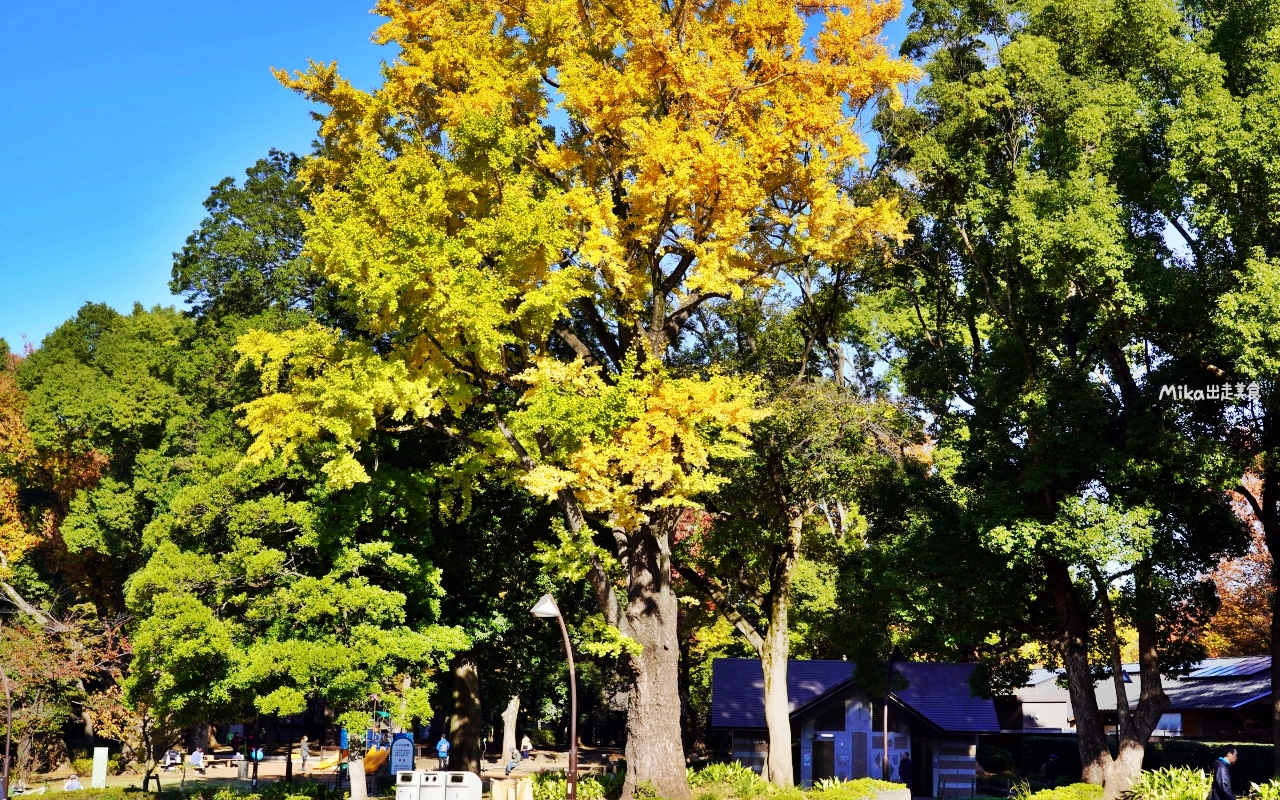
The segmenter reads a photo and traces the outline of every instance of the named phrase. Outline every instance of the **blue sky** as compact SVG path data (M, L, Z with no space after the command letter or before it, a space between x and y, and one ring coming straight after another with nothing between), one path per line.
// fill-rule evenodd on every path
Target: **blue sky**
M25 338L34 345L87 301L104 302L126 312L136 300L148 306L178 302L167 290L172 256L205 214L201 205L211 186L229 174L242 178L244 169L272 147L305 153L315 133L307 102L278 85L268 67L304 68L308 58L338 61L342 72L360 88L374 87L385 51L368 40L381 18L369 14L370 0L40 0L0 3L0 29L8 34L0 55L0 327L0 335L17 351ZM901 41L901 20L887 32L890 42Z
M0 333L16 351L25 335L34 345L86 301L106 302L126 312L136 300L148 305L176 302L167 289L172 256L203 216L202 204L211 186L227 175L243 176L243 170L272 147L305 152L315 130L307 102L278 85L268 67L304 68L308 58L337 61L348 77L361 86L374 86L384 50L368 41L380 18L367 12L372 0L40 0L0 3L0 30L7 32L0 53L0 321Z

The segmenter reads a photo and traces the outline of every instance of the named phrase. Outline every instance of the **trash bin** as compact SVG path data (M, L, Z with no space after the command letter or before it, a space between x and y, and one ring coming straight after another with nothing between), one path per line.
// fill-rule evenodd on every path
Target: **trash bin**
M479 776L471 772L448 772L446 773L434 773L445 777L445 792L443 800L482 800L482 783ZM424 796L423 800L430 800Z
M420 800L423 773L414 771L400 771L396 777L396 787L395 800Z
M241 760L237 762L237 777L241 780L247 780L249 777L249 762L246 760Z
M445 785L447 773L435 771L419 771L422 776L419 800L445 800Z

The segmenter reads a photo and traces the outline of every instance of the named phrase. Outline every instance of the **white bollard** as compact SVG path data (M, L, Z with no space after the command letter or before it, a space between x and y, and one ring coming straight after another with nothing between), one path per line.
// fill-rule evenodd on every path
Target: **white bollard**
M108 748L104 747L95 747L94 751L91 778L91 788L98 789L106 789L107 783Z

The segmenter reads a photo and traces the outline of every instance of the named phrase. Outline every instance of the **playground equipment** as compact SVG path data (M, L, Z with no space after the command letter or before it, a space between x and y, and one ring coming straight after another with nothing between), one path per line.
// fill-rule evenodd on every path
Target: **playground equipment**
M368 750L365 754L363 761L366 775L372 775L387 762L390 752L389 748L378 748Z

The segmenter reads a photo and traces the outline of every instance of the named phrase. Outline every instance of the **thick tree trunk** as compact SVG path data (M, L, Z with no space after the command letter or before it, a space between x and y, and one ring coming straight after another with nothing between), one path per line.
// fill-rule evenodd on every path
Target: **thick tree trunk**
M1097 703L1092 672L1088 659L1089 652L1088 629L1076 588L1072 581L1067 564L1054 556L1044 556L1048 587L1059 624L1056 646L1062 660L1067 679L1069 696L1076 726L1078 747L1082 766L1082 780L1087 783L1105 785L1108 765L1111 759Z
M466 658L457 658L453 666L453 710L450 737L451 742L450 759L450 770L480 773L480 741L483 731L478 674L473 662Z
M517 747L516 732L520 703L520 696L512 695L506 708L501 715L503 722L503 734L499 762L505 762Z
M671 582L670 542L680 510L665 510L654 514L654 519L629 536L627 596L624 631L642 647L640 654L629 658L633 678L628 705L626 754L627 772L621 800L631 800L639 785L648 785L666 800L688 800L690 794L681 737L678 659L677 601Z

